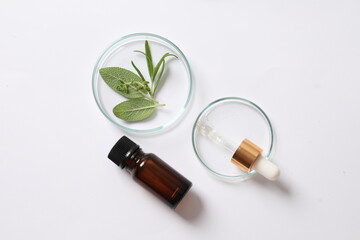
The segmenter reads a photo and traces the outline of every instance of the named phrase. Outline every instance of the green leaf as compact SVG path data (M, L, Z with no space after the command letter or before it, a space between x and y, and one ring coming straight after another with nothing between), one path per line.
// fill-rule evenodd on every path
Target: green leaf
M123 120L130 122L134 122L143 120L151 116L153 113L156 107L164 106L164 104L159 104L155 105L154 102L144 99L130 99L119 104L113 108L113 112L115 116Z
M132 60L131 63L134 68L137 72L140 77L143 81L146 81L141 72L134 63Z
M171 56L177 58L179 58L176 55L168 53L165 53L159 61L155 67L154 70L153 74L154 74L153 76L154 80L160 67L162 63L165 59L166 57L170 57Z
M153 82L154 75L153 77L153 70L154 72L153 66L151 53L148 41L146 39L145 44L145 52L147 63L147 65L150 77Z
M154 92L154 96L160 83L164 72L165 66L165 60L163 60L162 63L160 73L155 83L154 91L153 94Z
M101 76L108 86L112 88L113 90L127 98L137 98L146 97L147 93L146 89L139 89L131 83L139 82L139 83L143 84L143 80L139 76L132 72L126 69L117 67L109 67L107 68L103 68L99 70Z
M132 51L135 52L143 54L145 56L147 55L142 51L136 50Z

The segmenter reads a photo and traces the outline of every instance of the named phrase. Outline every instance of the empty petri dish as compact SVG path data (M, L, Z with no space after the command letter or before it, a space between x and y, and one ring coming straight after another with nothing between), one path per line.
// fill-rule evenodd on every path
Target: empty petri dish
M92 83L94 97L99 108L106 118L119 127L129 132L138 133L153 133L160 132L176 124L185 114L190 102L192 93L192 76L189 64L186 58L180 49L174 44L165 38L154 34L146 33L137 33L125 36L112 44L101 54L93 70ZM149 43L154 64L156 64L165 53L170 53L175 55L179 58L167 58L163 78L155 97L157 101L165 106L156 108L155 112L147 119L137 122L127 122L116 117L113 112L113 108L118 104L128 99L117 93L106 84L99 73L100 68L113 67L119 67L124 68L136 73L131 63L132 60L140 70L147 81L150 81L145 56L140 53L134 52L135 50L144 51L144 46L146 39Z
M232 149L236 149L244 139L249 139L263 149L262 153L268 160L271 156L274 144L274 132L270 120L262 109L254 103L246 99L235 97L229 97L216 100L211 103L203 109L197 118L194 124L192 134L192 141L194 150L202 165L211 173L222 180L231 181L239 181L249 179L256 171L245 172L241 171L238 167L231 163L231 159L234 152ZM220 144L216 144L217 139L213 140L203 134L202 130L205 126L216 131L218 136L224 138L230 147Z

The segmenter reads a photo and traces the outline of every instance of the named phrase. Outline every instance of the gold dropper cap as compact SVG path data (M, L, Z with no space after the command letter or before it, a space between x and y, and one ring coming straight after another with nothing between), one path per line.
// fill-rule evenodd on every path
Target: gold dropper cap
M245 139L244 139L233 155L231 161L234 164L239 167L242 171L246 172L250 171L253 165L260 155L262 151L262 149L255 144L250 141L251 140Z

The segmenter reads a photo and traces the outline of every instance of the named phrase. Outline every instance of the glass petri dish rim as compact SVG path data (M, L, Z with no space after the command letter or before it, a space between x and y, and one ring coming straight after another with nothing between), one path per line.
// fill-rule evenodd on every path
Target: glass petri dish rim
M264 118L267 124L269 132L269 138L270 143L268 151L265 157L269 159L273 150L274 142L274 131L270 120L266 114L258 105L251 101L243 98L237 97L224 97L226 98L221 98L214 101L208 104L200 113L197 117L194 123L192 131L192 143L194 151L198 159L203 166L211 173L219 177L227 179L240 179L244 178L246 179L255 173L253 169L250 172L232 176L221 173L216 171L208 166L202 159L199 153L195 142L195 138L196 126L200 118L212 107L216 104L225 101L237 101L252 107L254 109Z
M165 130L174 125L179 120L183 117L186 112L187 108L189 107L192 96L193 88L193 82L192 73L189 62L181 50L174 43L167 39L161 36L151 33L134 33L123 36L108 46L101 54L98 58L94 67L92 77L92 90L95 101L98 107L104 116L111 122L120 128L128 132L144 134L157 132ZM148 37L158 39L165 42L175 49L180 54L179 58L183 60L187 73L189 88L185 103L182 108L174 118L168 122L160 126L154 128L146 129L141 130L127 127L118 123L111 118L104 110L98 96L96 88L96 84L98 73L99 65L104 59L104 58L114 46L123 41L129 39L138 37Z

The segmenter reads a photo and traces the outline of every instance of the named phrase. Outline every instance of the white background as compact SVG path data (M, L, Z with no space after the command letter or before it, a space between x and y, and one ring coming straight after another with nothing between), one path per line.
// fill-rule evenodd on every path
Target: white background
M360 233L360 164L358 152L360 147L360 1L223 1L187 0L174 2L168 1L35 1L1 0L0 8L0 239L62 239L275 239L360 239ZM190 62L196 83L194 100L186 118L170 132L152 137L130 136L148 152L154 152L193 182L192 192L174 212L134 182L126 172L122 171L107 159L108 150L125 133L110 123L99 111L92 96L91 81L92 70L97 58L104 48L120 37L134 32L152 32L168 38L181 48ZM198 162L191 147L191 127L198 113L209 102L224 96L240 96L254 101L268 113L275 127L277 138L275 160L283 171L279 182L267 182L258 177L244 183L232 184L221 182L209 175Z

